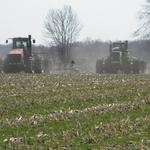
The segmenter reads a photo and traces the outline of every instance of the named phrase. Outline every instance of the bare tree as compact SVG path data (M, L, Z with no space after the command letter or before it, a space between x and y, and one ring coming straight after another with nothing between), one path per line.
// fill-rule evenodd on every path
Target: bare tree
M134 32L134 36L137 37L141 37L143 39L150 39L150 0L146 0L145 6L144 4L140 12L139 13L138 19L140 23L140 25L138 29Z
M48 40L49 44L51 44L58 47L58 48L60 52L61 61L65 64L68 64L70 61L70 52L72 45L72 44L76 39L78 37L79 33L81 30L81 26L79 21L78 20L77 16L73 11L71 7L72 6L64 6L63 9L53 9L49 10L48 15L47 13L46 19L44 25L45 27L46 37Z

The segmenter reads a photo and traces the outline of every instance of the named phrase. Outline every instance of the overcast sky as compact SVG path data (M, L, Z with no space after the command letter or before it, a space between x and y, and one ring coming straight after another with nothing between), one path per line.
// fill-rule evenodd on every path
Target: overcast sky
M80 21L83 26L82 32L81 32L79 40L84 40L88 37L92 39L111 40L116 40L131 39L132 33L136 30L137 26L137 13L141 8L145 1L146 0L0 0L0 20L1 18L0 25L0 44L3 44L5 40L9 37L20 36L25 36L31 34L36 40L38 44L45 44L44 40L43 29L45 17L49 9L54 8L61 8L65 5L71 5L73 9L77 14Z

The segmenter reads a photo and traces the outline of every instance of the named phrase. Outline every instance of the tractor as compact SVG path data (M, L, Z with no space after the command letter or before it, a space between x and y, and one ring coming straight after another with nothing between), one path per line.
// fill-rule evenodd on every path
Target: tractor
M133 73L135 74L144 73L145 69L146 69L146 65L145 61L139 60L138 59L134 57L130 57L129 55L128 48L128 41L119 41L117 42L110 42L110 46L109 50L110 54L106 59L98 59L96 62L96 73L124 73L126 74Z
M3 65L3 71L6 73L19 72L23 71L27 73L31 73L33 72L38 73L42 73L42 60L36 54L36 58L34 55L33 57L32 47L32 43L35 43L35 39L34 41L31 37L31 35L27 36L29 37L19 37L11 38L12 42L12 48L9 52L4 60ZM6 40L6 43L8 43L8 40Z

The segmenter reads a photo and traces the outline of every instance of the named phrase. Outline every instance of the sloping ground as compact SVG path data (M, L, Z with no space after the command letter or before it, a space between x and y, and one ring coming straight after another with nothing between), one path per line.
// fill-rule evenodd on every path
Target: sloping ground
M150 75L71 75L44 75L22 74L0 74L0 149L15 149L19 150L26 149L36 149L40 150L55 149L71 149L75 150L84 149L112 149L116 150L137 149L137 150L150 148Z

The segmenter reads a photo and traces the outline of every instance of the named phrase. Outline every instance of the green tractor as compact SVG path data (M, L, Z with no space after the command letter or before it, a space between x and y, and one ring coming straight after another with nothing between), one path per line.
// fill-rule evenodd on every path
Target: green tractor
M128 41L123 41L125 42L118 41L120 42L110 42L110 53L109 58L108 56L105 60L103 59L98 59L96 63L96 73L123 73L127 74L132 73L137 74L142 72L143 74L146 68L146 63L143 61L141 61L136 58L131 57L129 56L128 47Z
M12 42L12 48L7 55L3 63L3 71L6 73L19 72L23 71L27 73L34 73L32 72L38 73L42 73L42 60L36 54L36 58L33 54L32 51L32 43L36 43L34 42L36 41L31 39L31 35L27 36L29 37L19 37L11 38ZM6 43L8 43L8 40L6 40Z

